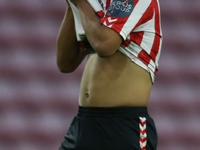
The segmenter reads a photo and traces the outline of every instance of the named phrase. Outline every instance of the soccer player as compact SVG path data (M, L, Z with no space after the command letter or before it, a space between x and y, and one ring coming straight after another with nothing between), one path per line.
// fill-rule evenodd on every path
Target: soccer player
M79 12L83 28L85 32L85 39L81 42L77 41L74 18L72 10L68 3L66 13L59 31L57 41L57 64L60 71L64 73L72 73L87 55L87 60L82 77L79 100L79 112L74 118L68 131L61 145L59 150L155 150L157 146L157 137L156 128L153 119L148 115L147 107L152 86L154 82L155 76L158 69L158 61L160 56L162 40L162 35L160 23L160 10L158 0L70 0L77 8Z

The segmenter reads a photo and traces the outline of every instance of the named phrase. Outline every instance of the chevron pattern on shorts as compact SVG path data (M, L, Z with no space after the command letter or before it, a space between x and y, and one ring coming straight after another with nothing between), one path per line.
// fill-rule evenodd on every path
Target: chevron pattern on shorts
M141 150L146 150L147 140L146 125L146 118L144 117L139 117L139 122L140 134L139 141Z

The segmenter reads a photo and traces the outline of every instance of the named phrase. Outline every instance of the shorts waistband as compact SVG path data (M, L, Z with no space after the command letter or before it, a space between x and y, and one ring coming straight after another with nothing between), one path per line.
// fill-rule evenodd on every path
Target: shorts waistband
M147 117L148 115L147 107L87 107L79 106L78 117L137 117L142 116Z

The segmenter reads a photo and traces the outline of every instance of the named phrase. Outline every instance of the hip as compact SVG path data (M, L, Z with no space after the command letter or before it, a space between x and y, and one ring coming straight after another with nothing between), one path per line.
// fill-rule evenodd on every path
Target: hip
M129 150L136 150L140 149L155 150L157 145L157 137L156 128L153 119L149 115L146 107L119 107L111 108L97 107L99 108L93 107L79 107L79 112L74 118L66 136L61 146L63 150L109 150L111 149L120 150L124 149Z

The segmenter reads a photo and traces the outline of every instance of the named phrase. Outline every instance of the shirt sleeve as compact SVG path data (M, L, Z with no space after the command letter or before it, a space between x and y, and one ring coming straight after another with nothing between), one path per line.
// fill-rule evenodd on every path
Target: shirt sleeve
M125 40L129 34L142 24L143 24L149 20L153 16L153 12L150 6L152 0L113 0L110 4L107 10L105 16L100 19L100 23L110 28L111 28L120 34L123 38Z

